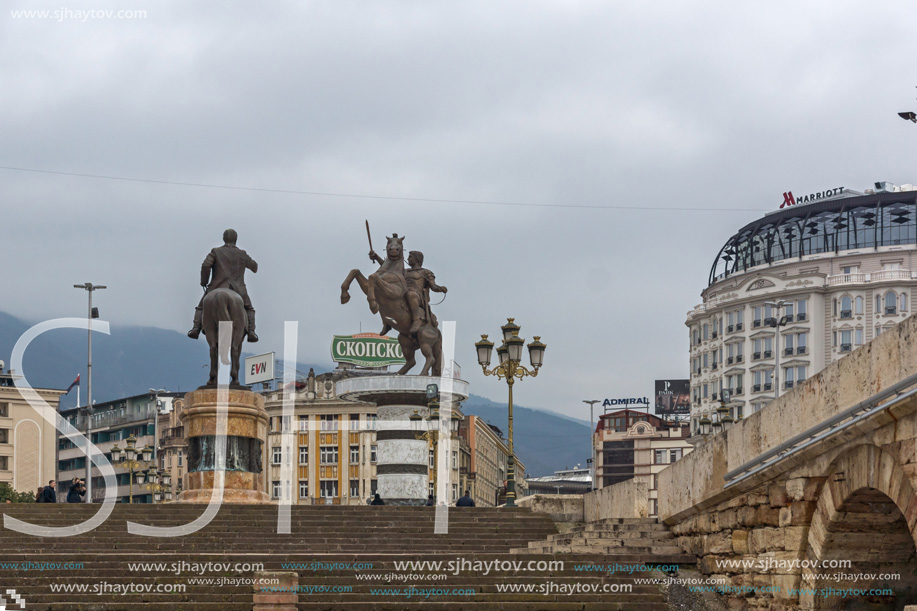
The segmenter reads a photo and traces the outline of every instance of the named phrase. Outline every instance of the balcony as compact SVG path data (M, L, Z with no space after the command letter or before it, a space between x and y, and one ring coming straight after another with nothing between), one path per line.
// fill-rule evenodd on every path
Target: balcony
M794 353L794 348L792 347L786 347L784 353L787 356L793 355Z
M761 353L759 352L754 352L752 356L753 361L754 360L757 360L761 358Z
M727 334L728 333L732 333L734 330L734 325L728 325L726 329Z
M764 319L764 325L767 326L772 327L776 327L777 325L777 318L773 317L768 317Z
M885 270L873 273L864 273L842 274L828 276L826 282L827 286L862 283L909 280L914 279L915 275L911 270L899 269L897 270Z
M718 333L717 331L713 331L712 334L712 339L717 339L718 337Z
M743 362L743 355L740 354L735 357L735 361L736 363L740 363Z
M711 395L711 399L715 401L716 399L717 401L718 394L715 392L714 391Z
M753 321L753 327L756 328L760 327L762 321L759 319L757 319Z
M847 343L845 343L840 345L840 352L847 352L851 351L851 344Z
M739 386L740 387L736 387L735 391L731 394L738 395L742 395L743 393L743 387Z
M896 306L886 306L885 309L885 314L889 315L893 315L897 313L897 309Z
M898 269L896 270L885 270L877 272L871 274L871 280L876 282L894 280L909 280L913 278L913 274L910 270Z
M741 322L735 324L736 331L739 331L743 330L744 324Z
M852 273L850 274L841 274L828 276L826 282L828 286L842 285L847 284L864 283L870 281L870 275L865 273Z
M841 310L840 314L840 318L843 319L848 319L852 318L852 311L850 310Z
M730 356L728 356L726 361L727 365L729 365L733 364L734 360L734 357Z
M764 386L764 391L768 391L772 390L772 383L765 383Z
M807 347L805 346L798 346L796 350L797 354L806 354L807 350Z
M718 368L718 363L716 362L714 362L711 367L712 370L717 370Z
M796 321L804 321L808 318L807 317L806 313L802 312L796 315Z
M763 358L767 359L772 357L772 350L765 350L763 354Z
M792 381L787 381L786 383L785 381L784 387L785 389L789 389L793 388L794 384L794 382Z
M753 386L753 392L760 392L761 390L761 386L760 384L756 384L754 385Z

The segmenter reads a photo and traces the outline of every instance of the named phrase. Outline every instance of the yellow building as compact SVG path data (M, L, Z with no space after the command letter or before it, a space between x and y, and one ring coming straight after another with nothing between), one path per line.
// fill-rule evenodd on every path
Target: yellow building
M505 501L505 482L507 478L509 452L507 444L502 438L502 431L477 416L469 415L464 418L460 427L460 434L467 441L470 458L470 471L467 477L468 487L477 506L497 506ZM525 494L525 465L515 456L515 482L516 498L520 500Z
M46 486L51 479L56 479L56 461L57 431L54 425L43 418L22 396L13 383L15 376L0 369L0 482L9 484L18 492L36 492L39 487ZM65 394L64 390L34 389L41 398L57 412L61 395Z

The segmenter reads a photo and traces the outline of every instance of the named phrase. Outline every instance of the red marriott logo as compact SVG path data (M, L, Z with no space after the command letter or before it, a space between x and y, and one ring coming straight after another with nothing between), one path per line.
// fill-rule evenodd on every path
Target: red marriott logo
M838 187L820 192L804 195L794 199L793 193L790 191L783 193L783 203L778 207L781 209L788 206L811 203L822 199L826 199L843 194L845 187Z

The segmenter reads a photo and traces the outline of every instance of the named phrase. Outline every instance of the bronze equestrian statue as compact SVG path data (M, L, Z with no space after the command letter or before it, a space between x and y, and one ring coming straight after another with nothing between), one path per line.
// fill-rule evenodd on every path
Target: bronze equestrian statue
M223 235L224 245L211 250L203 262L201 270L201 284L205 289L205 293L195 311L193 326L187 335L196 340L203 330L210 348L211 369L208 385L217 384L218 358L225 364L231 364L230 375L232 386L239 386L239 374L242 342L246 335L249 342L258 342L255 332L255 311L252 306L244 280L244 275L246 268L257 274L258 265L246 252L236 246L237 232L228 228ZM218 354L218 331L220 322L232 322L232 333L230 346L223 346L222 354Z
M379 257L371 248L369 256L372 261L380 264L379 269L366 278L359 269L352 269L342 285L341 303L346 304L350 299L349 288L355 279L367 297L371 313L380 313L383 323L381 336L393 329L399 332L398 338L406 363L397 373L402 376L416 365L415 353L418 348L426 359L420 375L440 376L442 372L442 337L436 318L431 312L429 304L429 291L447 293L447 288L436 285L433 273L421 267L423 262L423 255L418 251L411 251L408 261L410 268L405 270L403 252L403 237L394 234L387 239L386 260Z

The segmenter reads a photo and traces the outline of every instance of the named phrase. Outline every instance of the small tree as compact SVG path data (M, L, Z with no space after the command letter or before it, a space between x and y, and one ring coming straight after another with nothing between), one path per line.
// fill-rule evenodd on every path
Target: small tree
M9 501L13 503L30 503L35 501L35 494L30 492L17 492L7 483L0 483L0 503L5 503Z

